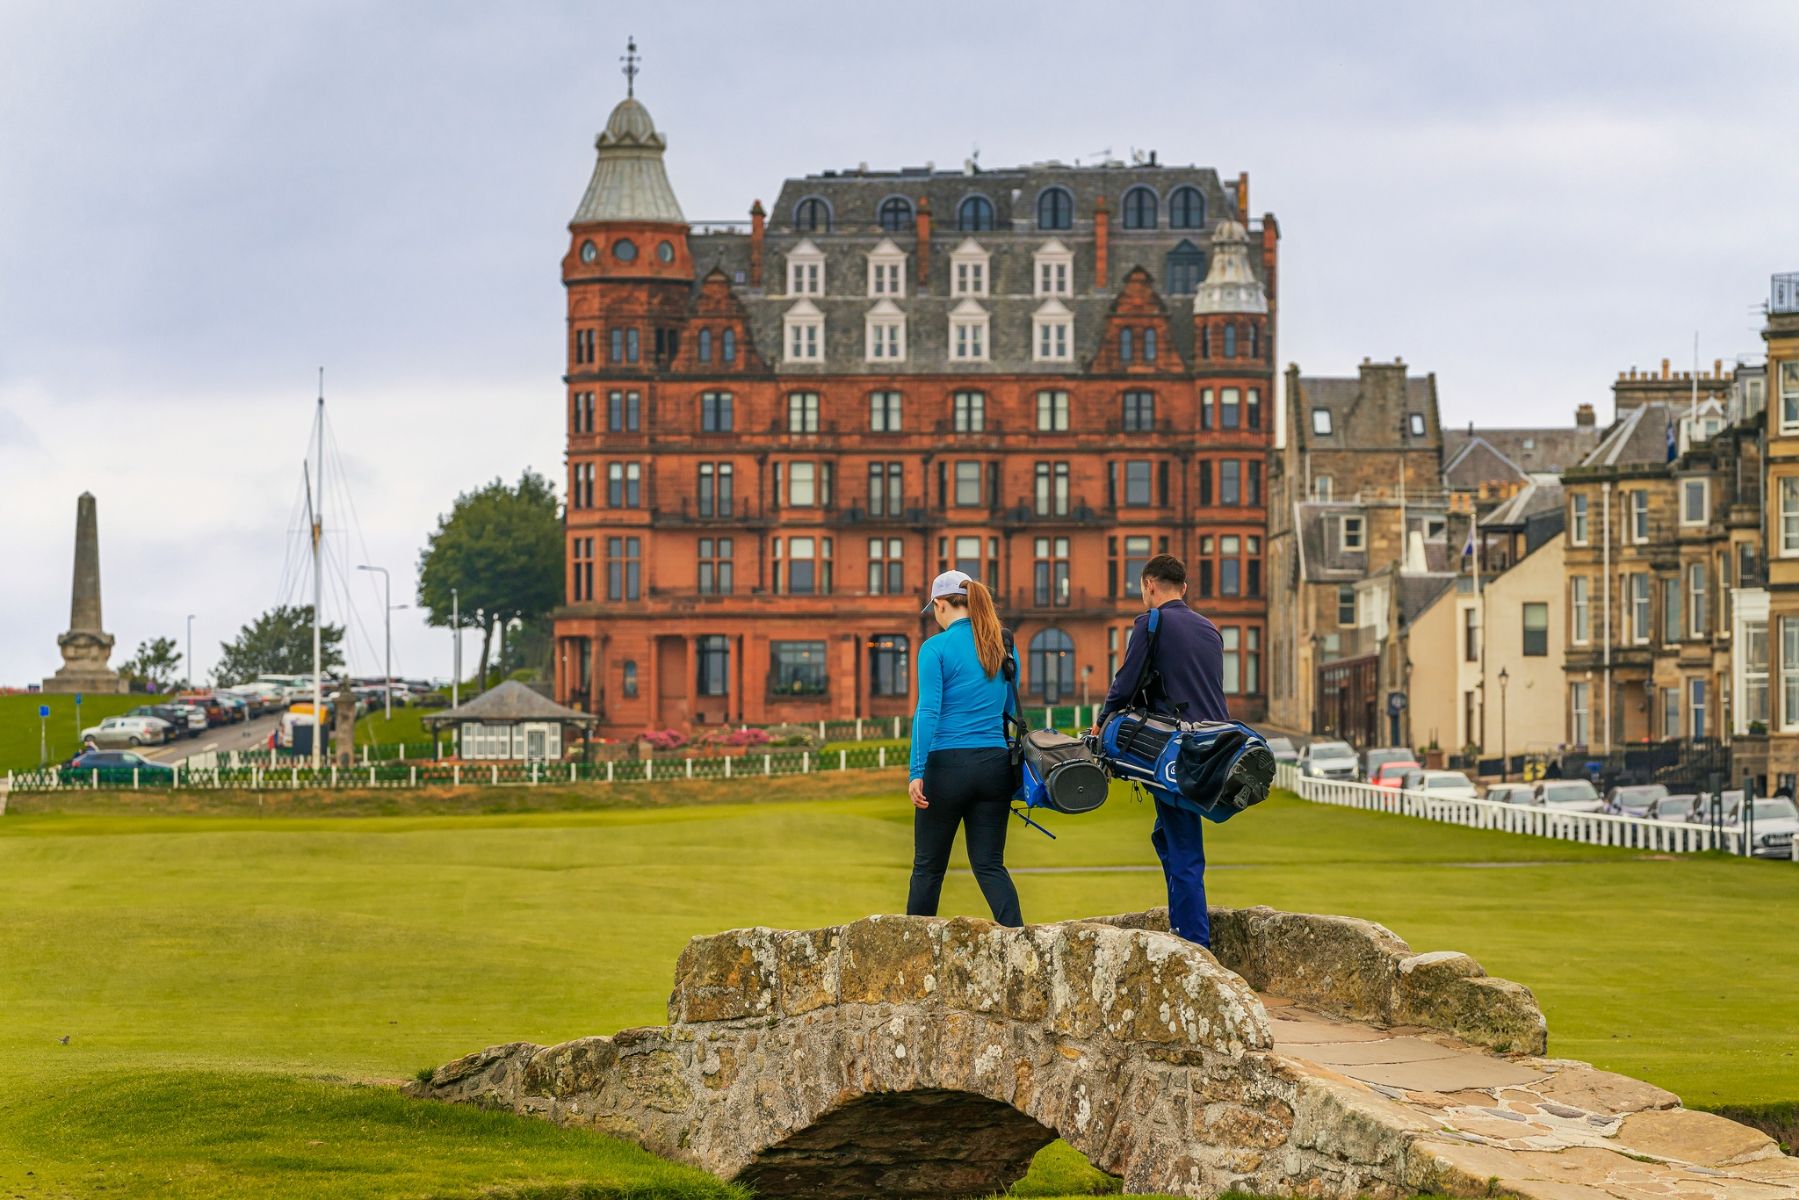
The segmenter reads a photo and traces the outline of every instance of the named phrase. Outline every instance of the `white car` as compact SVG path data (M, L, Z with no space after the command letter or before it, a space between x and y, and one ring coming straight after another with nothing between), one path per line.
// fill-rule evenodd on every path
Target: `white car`
M197 737L205 732L209 726L205 710L199 706L184 704L176 704L170 706L182 714L186 722L186 733L191 737Z
M1299 755L1298 764L1302 775L1307 777L1353 781L1358 778L1360 766L1357 755L1347 743L1339 741L1322 741L1308 744Z
M106 718L98 725L82 731L83 743L89 742L100 748L162 744L171 738L171 726L166 722L153 717L114 716Z
M1534 802L1538 805L1568 813L1600 813L1605 807L1604 801L1590 781L1582 779L1569 780L1544 780L1538 784Z
M1792 799L1782 796L1753 800L1750 817L1751 854L1756 857L1791 859L1794 835L1799 832L1799 808Z
M1467 776L1459 772L1446 770L1425 770L1422 774L1421 786L1417 789L1441 798L1474 800L1479 798L1476 787Z

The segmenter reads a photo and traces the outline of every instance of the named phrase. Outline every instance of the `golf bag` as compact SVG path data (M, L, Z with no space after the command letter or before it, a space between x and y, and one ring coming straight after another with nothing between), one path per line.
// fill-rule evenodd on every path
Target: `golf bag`
M1262 736L1248 726L1234 721L1183 722L1150 710L1150 689L1161 611L1150 610L1144 664L1133 697L1134 707L1111 715L1099 733L1099 753L1111 775L1147 786L1163 801L1192 811L1219 823L1266 798L1274 777L1275 761Z
M1022 724L1012 640L1008 630L1003 668L1010 691L1012 709L1021 717L1006 713L1007 738L1012 754L1017 789L1013 799L1022 801L1026 809L1045 808L1072 815L1092 811L1105 802L1109 785L1108 776L1086 741L1052 729L1028 730Z

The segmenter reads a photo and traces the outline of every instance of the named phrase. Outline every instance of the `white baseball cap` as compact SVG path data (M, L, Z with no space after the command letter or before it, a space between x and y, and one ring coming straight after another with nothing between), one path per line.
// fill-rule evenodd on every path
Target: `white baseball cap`
M921 613L930 613L936 599L956 595L967 596L967 586L971 581L971 576L958 570L951 570L939 574L933 581L930 591L930 601L921 609Z

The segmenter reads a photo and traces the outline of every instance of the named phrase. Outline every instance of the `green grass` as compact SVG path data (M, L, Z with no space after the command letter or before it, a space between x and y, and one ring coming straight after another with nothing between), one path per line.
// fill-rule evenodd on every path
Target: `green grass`
M638 1178L616 1145L496 1116L417 1119L391 1094L316 1080L395 1081L484 1045L520 1039L545 1043L662 1020L674 960L689 935L737 925L815 926L901 908L911 848L911 814L890 771L754 784L785 799L743 804L717 785L693 785L708 805L668 806L680 784L643 794L586 788L589 811L487 812L378 816L155 813L185 800L79 796L84 812L57 813L21 796L0 830L0 1183L31 1196L19 1169L75 1190L94 1168L160 1196L316 1195L318 1178L301 1166L316 1149L338 1195L399 1198L545 1181ZM1710 857L1651 860L1626 852L1447 827L1278 799L1209 832L1213 902L1351 913L1384 922L1419 949L1461 949L1536 990L1550 1021L1551 1051L1648 1079L1707 1107L1799 1101L1799 1043L1788 1005L1799 984L1799 955L1788 954L1799 867ZM1027 918L1039 921L1149 907L1162 896L1154 862L1147 810L1121 794L1095 815L1054 819L1055 842L1014 824L1008 858L1014 866L1085 869L1017 876ZM985 913L971 876L958 872L945 887L944 912ZM1084 1190L1056 1172L1082 1165L1048 1155L1025 1189ZM354 1123L364 1149L294 1148L315 1139L329 1145ZM406 1163L454 1160L461 1175L421 1177ZM502 809L527 788L473 794ZM64 1109L74 1114L53 1138L35 1132ZM193 1110L201 1120L156 1121L155 1112Z
M48 705L52 712L42 728L47 735L50 762L57 762L68 758L80 748L80 729L100 724L105 717L121 714L141 705L158 702L161 698L139 694L84 694L78 726L73 694L0 694L0 773L35 769L40 763L40 705Z
M431 730L422 724L423 718L434 713L442 713L446 709L411 706L395 707L391 721L385 717L383 707L378 704L367 714L357 720L354 741L358 745L370 744L419 743L429 744L432 740ZM444 739L446 744L453 743L453 738L446 732Z

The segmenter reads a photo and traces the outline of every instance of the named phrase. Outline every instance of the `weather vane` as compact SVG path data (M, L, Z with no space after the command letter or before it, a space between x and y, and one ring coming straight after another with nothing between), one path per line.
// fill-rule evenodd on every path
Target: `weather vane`
M634 34L628 38L626 55L622 56L620 61L624 63L623 72L627 79L627 92L628 98L634 96L634 81L639 69L638 64L640 59L636 52Z

